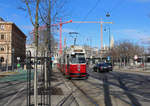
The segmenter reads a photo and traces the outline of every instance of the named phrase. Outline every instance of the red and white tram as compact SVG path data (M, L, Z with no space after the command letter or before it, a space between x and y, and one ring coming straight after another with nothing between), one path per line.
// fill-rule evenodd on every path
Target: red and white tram
M60 70L64 73L67 78L83 78L87 79L88 77L88 75L86 71L86 64L85 53L85 49L84 51L83 47L79 46L71 46L71 47L65 50L64 51L62 56L60 57L59 61L59 65L58 65Z

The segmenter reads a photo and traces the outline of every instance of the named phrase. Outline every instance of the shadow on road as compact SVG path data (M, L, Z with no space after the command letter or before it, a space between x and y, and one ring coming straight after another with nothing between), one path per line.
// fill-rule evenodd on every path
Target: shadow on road
M126 94L126 95L129 99L131 102L133 106L141 106L141 105L137 99L136 100L136 96L135 98L129 91L128 93L128 89L121 79L119 75L118 79L118 83L119 81L120 87L124 90L124 94Z
M142 104L140 104L145 102L149 103L150 101L150 90L149 92L150 86L149 86L150 84L149 77L147 76L134 74L116 73L111 73L110 80L109 78L109 83L116 86L121 88L126 96L127 96L130 101L130 105L131 104L134 106L142 106ZM114 82L114 80L112 83L111 79L114 79L118 82ZM121 98L122 98L119 94L118 92L118 94L120 97Z
M102 81L103 83L103 85L100 85L103 87L104 91L105 103L107 106L111 106L112 105L112 101L110 97L110 95L111 95L120 100L132 106L147 106L150 102L150 76L146 75L142 75L134 73L123 73L117 72L101 73L89 72L90 76L94 78ZM113 89L109 87L112 86L113 88Z
M108 80L106 75L103 79L103 84L104 94L104 98L105 106L112 106L112 104L110 94L109 85L107 84Z

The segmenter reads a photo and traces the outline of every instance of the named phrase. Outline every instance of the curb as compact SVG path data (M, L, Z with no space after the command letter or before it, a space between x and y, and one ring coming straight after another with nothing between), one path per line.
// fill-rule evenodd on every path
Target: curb
M11 75L19 73L17 72L4 72L0 73L0 75Z
M142 71L137 71L133 70L135 71L125 70L113 70L116 72L133 72L146 73L150 73L150 71L146 71L140 70Z

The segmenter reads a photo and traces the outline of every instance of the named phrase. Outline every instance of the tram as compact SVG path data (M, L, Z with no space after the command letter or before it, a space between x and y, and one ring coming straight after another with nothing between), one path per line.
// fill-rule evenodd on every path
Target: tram
M71 46L71 47L64 50L62 55L59 59L59 62L58 67L61 71L66 77L67 78L71 79L74 78L82 78L87 79L88 77L88 75L86 69L86 64L85 49L84 51L83 47L79 46Z

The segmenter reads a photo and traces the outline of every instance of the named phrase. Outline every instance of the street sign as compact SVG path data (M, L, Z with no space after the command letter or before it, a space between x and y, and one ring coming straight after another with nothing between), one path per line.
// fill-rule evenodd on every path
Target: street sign
M53 62L55 58L54 57L50 58L52 59Z
M17 60L20 60L20 57L17 57Z
M137 60L138 58L137 54L136 56L135 54L134 59Z
M109 57L108 55L107 60L110 60L110 56Z
M21 66L18 62L17 67L19 68Z

